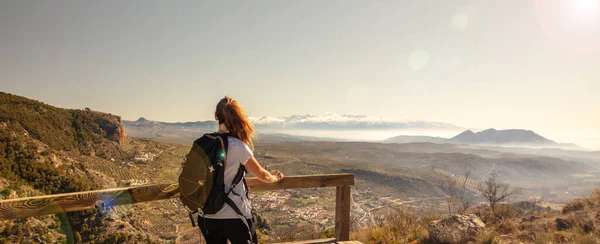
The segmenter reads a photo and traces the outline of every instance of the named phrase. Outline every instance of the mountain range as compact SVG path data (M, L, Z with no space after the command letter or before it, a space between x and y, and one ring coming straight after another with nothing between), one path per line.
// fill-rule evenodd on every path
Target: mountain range
M343 139L331 137L327 138L294 135L286 134L286 131L300 131L304 130L319 131L362 131L375 130L384 131L388 130L392 133L397 133L393 130L440 130L457 131L464 130L463 132L451 138L424 136L413 136L403 135L389 138L381 141L385 143L402 143L425 142L441 144L445 143L490 146L501 146L543 148L557 148L573 150L582 150L577 145L560 143L550 140L530 130L515 129L505 130L488 129L478 132L466 130L459 126L445 123L422 121L398 120L358 115L341 115L328 113L322 116L308 115L295 115L287 117L250 117L258 132L261 140L272 141L338 141ZM179 122L175 123L161 122L149 120L142 117L135 121L122 121L129 135L139 138L156 139L181 138L191 140L199 137L204 133L217 131L217 121Z
M548 139L530 130L517 129L501 130L497 130L492 128L478 132L467 130L449 139L439 137L417 136L398 136L386 139L384 142L389 143L409 143L418 142L441 143L464 144L472 145L495 146L527 147L536 148L558 148L572 150L579 150L583 149L574 144L560 143Z

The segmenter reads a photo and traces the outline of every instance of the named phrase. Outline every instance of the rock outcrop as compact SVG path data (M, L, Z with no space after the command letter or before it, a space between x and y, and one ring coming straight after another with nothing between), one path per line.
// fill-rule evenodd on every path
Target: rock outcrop
M91 111L95 117L94 122L106 133L105 138L114 141L119 142L120 144L124 143L127 137L124 127L122 123L121 117L114 115L96 111Z
M455 215L449 218L431 222L428 226L430 237L433 241L441 243L465 243L474 242L476 237L479 232L483 231L485 225L480 218L472 214L470 215Z

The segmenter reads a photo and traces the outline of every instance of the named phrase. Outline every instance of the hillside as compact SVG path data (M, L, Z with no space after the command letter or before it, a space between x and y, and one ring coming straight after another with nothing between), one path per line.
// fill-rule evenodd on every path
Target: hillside
M128 185L137 180L149 182L142 171L130 162L143 160L144 151L160 150L160 145L128 139L119 117L87 109L81 110L62 109L29 99L0 92L0 199L100 189ZM117 243L127 241L156 242L165 238L158 232L147 232L148 224L138 220L148 211L142 206L134 208L121 208L113 209L108 212L90 211L78 212L9 221L0 223L0 242L21 242L28 243L35 242L60 243L78 241L76 242ZM163 179L156 177L157 181L173 181Z
M98 143L102 139L106 139L119 143L124 143L127 137L123 126L120 117L94 111L88 109L82 110L73 110L61 109L22 97L12 95L0 92L0 121L12 124L25 130L32 138L43 142L55 150L69 150L82 149L89 150L89 143Z

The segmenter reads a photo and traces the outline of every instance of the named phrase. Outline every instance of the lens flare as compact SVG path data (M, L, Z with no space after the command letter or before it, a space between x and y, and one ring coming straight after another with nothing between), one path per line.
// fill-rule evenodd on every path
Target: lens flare
M411 69L416 70L421 70L427 66L429 62L430 58L430 54L428 50L422 49L416 49L410 54L408 62Z
M454 15L452 19L452 25L453 29L460 31L464 30L467 26L469 21L469 17L466 14L462 13L458 13Z

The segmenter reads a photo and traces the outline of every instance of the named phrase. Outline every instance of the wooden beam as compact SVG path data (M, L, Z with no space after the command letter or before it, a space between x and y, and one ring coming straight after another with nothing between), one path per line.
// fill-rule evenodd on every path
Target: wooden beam
M336 239L334 238L330 238L328 239L323 239L309 240L297 241L289 242L275 243L278 244L327 244L336 243Z
M321 175L299 176L287 176L281 181L277 183L271 184L262 182L255 178L247 178L247 183L249 188L254 191L269 190L294 189L301 188L319 188L323 187L346 186L354 185L354 174L330 174L328 175Z
M0 201L0 220L3 220L36 216L93 209L97 207L106 207L126 204L146 202L171 198L179 194L179 189L178 184L165 184L161 185L152 185L90 191L50 195L38 196L25 198L4 200Z
M350 217L351 199L351 195L350 186L338 186L336 193L336 206L335 233L337 241L349 241Z
M106 207L167 199L179 196L179 188L178 184L161 184L155 185L137 186L122 188L70 193L4 200L0 200L0 220L4 220L60 213L93 209L98 206L102 207ZM273 184L264 183L255 178L248 178L247 182L250 189L255 191L300 188L311 188L341 186L354 185L354 176L350 174L332 175L293 176L285 177L283 181Z
M363 243L356 241L347 241L337 242L335 238L331 238L329 239L321 239L313 240L295 241L291 242L275 243L278 244L363 244Z

